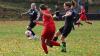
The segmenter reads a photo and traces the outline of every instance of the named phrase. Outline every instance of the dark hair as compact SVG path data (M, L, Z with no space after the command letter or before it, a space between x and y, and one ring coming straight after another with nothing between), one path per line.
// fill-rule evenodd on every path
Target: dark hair
M42 10L46 10L47 8L48 7L44 4L42 4L38 7Z
M75 0L73 0L71 1L72 5L72 6L76 7L76 3L77 4Z
M71 7L72 3L71 5L71 2L65 2L64 4L67 6Z

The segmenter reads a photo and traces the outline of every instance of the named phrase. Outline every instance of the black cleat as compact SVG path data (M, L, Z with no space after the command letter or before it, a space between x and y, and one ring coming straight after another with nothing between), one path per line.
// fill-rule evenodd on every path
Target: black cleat
M66 43L64 42L62 42L61 48L62 48L61 52L66 52Z

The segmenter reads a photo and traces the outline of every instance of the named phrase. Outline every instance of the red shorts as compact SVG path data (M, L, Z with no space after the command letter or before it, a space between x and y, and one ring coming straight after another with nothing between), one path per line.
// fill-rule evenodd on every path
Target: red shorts
M80 18L83 22L84 21L87 19L86 15L81 15Z
M53 36L54 38L55 30L50 30L50 28L47 29L44 29L42 32L42 36L40 37L47 39L52 40Z

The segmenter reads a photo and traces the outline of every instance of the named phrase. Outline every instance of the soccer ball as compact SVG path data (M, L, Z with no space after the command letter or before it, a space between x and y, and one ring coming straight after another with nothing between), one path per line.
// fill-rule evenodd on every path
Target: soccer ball
M32 35L32 32L28 30L26 32L25 30L25 34L28 38L29 37Z

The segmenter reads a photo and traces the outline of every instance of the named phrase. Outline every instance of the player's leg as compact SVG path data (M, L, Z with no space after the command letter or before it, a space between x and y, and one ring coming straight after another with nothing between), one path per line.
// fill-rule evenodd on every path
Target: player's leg
M64 27L64 26L60 28L58 32L55 33L53 41L57 41L58 40L58 36L60 36Z
M48 33L46 35L47 39L46 43L49 47L58 46L61 44L55 41L53 41L53 39L55 32L52 32L48 31Z
M84 25L81 23L80 16L78 13L75 17L74 22L75 25Z
M56 41L51 41L51 44L54 46L61 46L59 45L61 44Z
M74 23L72 29L75 30Z
M54 35L54 32L49 33L51 32L49 32L48 36L49 35L47 38L47 44L48 42L49 46L53 47L51 46L61 46L59 45L61 44L56 41L54 41L52 40Z
M53 41L57 41L58 40L58 36L61 35L61 32L59 31L55 33Z
M46 43L46 38L42 37L41 36L41 41L42 47L45 53L48 54L48 51Z
M51 47L54 46L60 46L60 43L56 42L58 41L49 40L49 38L46 42L47 45Z
M31 31L33 36L36 34L32 31L32 28L28 26L27 30Z
M36 26L36 22L35 24L32 20L32 22L30 22L29 26L30 28L29 29L32 33L34 37L35 34L32 29L33 28Z
M80 25L84 25L80 22L82 21L80 17L79 19L76 23L76 26L77 24L79 28Z
M61 45L62 49L61 52L66 52L66 43L65 39L66 37L62 35L61 38L62 44Z
M36 38L35 35L35 34L32 29L32 27L33 29L36 25L37 24L30 21L29 26L28 24L27 30L31 31L32 32L32 36L28 39Z
M91 22L86 19L85 22L89 24L92 24L92 22Z
M65 38L68 36L72 29L72 26L69 27L65 28L64 28L61 38L62 43L61 47L62 45L62 50L60 51L65 52L66 52L66 43Z

